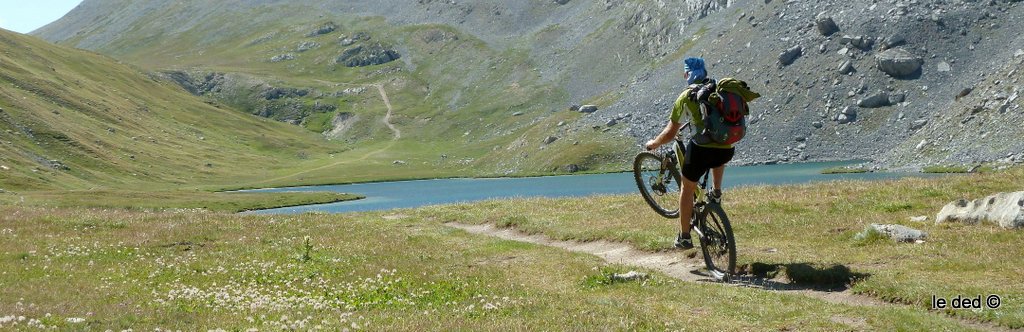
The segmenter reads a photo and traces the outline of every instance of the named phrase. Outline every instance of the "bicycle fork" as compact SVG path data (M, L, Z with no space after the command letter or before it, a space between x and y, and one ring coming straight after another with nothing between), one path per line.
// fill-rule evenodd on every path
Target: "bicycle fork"
M670 167L674 167L674 161L670 159L673 157L665 157L667 158L662 158L662 162L656 180L652 182L651 186L654 191L664 194L669 192L668 188L671 184L672 178L669 174L670 170Z

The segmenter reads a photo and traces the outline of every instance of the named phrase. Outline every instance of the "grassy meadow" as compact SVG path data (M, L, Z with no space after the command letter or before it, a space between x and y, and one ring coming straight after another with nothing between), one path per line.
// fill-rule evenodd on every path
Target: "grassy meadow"
M958 324L942 317L911 309L866 308L831 304L800 296L718 285L686 284L656 274L643 282L603 284L606 272L625 272L633 268L606 264L596 257L469 234L415 217L390 219L379 213L356 215L247 216L188 212L144 213L128 211L3 207L0 285L0 317L26 317L24 321L2 323L2 328L56 327L62 329L119 329L330 330L537 330L657 330L690 328L720 330L767 329L842 329L854 326L895 326L909 330L960 329Z
M21 193L10 193L0 196L0 204L42 207L68 207L137 210L198 209L214 212L241 212L255 210L304 205L332 203L364 198L358 195L328 192L240 193L231 192L219 193L200 191L138 191L116 190L74 190L72 191L33 191Z
M1014 264L1024 252L1021 246L1024 236L1019 230L1005 230L993 225L934 224L935 216L944 205L958 198L980 198L996 192L1017 191L1024 185L1024 169L1018 168L1007 171L926 179L907 179L871 182L847 181L809 185L748 187L725 191L724 208L729 214L738 242L738 266L746 273L829 286L850 283L854 293L870 295L889 302L908 304L923 310L930 309L932 295L949 298L958 295L1001 295L1004 305L998 310L952 310L945 313L972 320L985 321L1012 328L1024 328L1024 287L1013 281L1024 272L1024 267ZM475 224L487 223L562 240L608 240L628 243L637 248L652 251L672 250L673 234L678 231L678 221L659 218L636 195L557 200L542 199L435 207L421 210L424 217ZM929 237L922 244L904 244L876 238L858 240L854 237L872 223L899 224L926 231ZM910 222L910 217L928 216L927 222Z
M983 225L939 225L907 222L910 216L933 215L944 203L959 197L978 197L991 192L1019 188L1023 169L926 179L741 188L727 191L725 201L737 234L740 261L746 271L785 280L841 287L848 283L855 292L910 306L879 307L838 304L796 294L717 284L681 282L658 273L548 247L475 235L443 225L447 222L488 223L558 239L619 241L647 251L669 251L676 222L655 216L636 195L562 199L517 199L368 213L253 216L184 209L152 210L29 205L4 203L0 211L0 329L44 326L72 330L134 329L315 330L859 330L970 330L964 321L981 322L981 326L1022 327L1024 288L1014 281L1023 271L1013 263L1021 254L1021 233ZM921 244L898 244L884 240L856 241L853 236L870 223L898 223L928 231L928 240ZM957 295L1000 294L1004 307L995 310L935 312L927 308L932 295L950 297ZM608 275L632 270L651 273L648 279L630 282L613 282Z

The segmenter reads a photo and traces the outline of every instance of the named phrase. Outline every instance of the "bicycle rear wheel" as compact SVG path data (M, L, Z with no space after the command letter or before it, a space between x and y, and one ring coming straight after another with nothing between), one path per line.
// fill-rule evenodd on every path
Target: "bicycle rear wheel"
M736 256L736 248L734 236L729 220L721 206L715 203L706 204L698 215L700 219L699 224L700 230L703 235L700 239L701 247L706 265L711 275L718 280L728 281L735 272Z
M641 152L635 156L633 168L634 177L639 190L645 201L659 214L666 218L677 218L679 214L679 209L680 195L679 197L681 175L679 169L673 164L663 168L663 157L651 152Z

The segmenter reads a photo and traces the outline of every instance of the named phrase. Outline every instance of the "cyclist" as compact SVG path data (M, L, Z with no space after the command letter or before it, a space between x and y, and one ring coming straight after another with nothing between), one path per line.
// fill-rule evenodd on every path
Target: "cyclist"
M686 142L685 156L677 155L681 152L676 148L677 158L682 161L681 172L683 176L680 194L680 231L675 242L676 247L684 249L694 248L690 233L694 193L700 177L710 169L713 176L713 187L712 194L715 199L720 199L722 179L724 175L725 165L733 158L735 149L732 145L705 141L699 145L695 140L705 129L699 106L691 94L697 92L695 88L710 81L703 58L690 57L684 60L684 77L688 85L675 102L670 116L670 120L662 132L654 138L648 141L645 146L649 151L676 139L679 144L685 144L676 137L679 133L682 126L681 122L684 112L688 112L691 124L696 134Z

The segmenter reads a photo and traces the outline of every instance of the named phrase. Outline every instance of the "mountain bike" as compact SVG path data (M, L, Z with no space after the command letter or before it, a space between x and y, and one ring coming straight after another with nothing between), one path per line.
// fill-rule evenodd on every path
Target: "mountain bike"
M710 171L702 176L695 191L694 204L691 226L697 233L705 263L711 276L719 280L728 281L735 271L736 253L735 241L731 225L718 197L714 196L706 187ZM641 195L650 207L665 218L678 218L682 175L679 167L680 163L677 159L685 156L685 145L677 139L673 150L661 153L644 151L636 155L633 166L634 176ZM688 127L688 122L683 128Z

